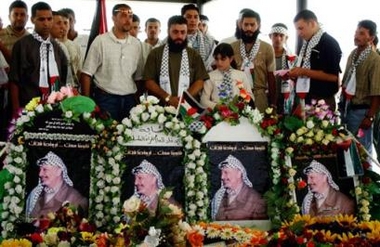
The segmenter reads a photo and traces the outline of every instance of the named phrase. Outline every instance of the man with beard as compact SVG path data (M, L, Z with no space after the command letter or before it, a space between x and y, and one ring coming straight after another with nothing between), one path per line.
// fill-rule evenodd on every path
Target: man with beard
M252 10L247 10L243 12L240 22L241 32L241 38L230 45L234 48L235 60L237 64L237 68L245 72L250 82L254 96L255 104L258 109L262 112L270 105L274 107L277 105L276 90L275 78L273 73L275 69L275 61L273 49L271 45L257 38L260 32L261 19L259 14Z
M113 14L112 18L114 23L112 30L104 34L97 36L91 45L86 58L82 71L80 81L82 88L82 94L86 96L90 96L90 86L92 81L94 81L94 99L100 108L108 112L113 119L120 121L124 118L129 116L129 112L136 104L135 94L137 90L138 83L134 82L141 79L143 64L142 50L140 41L128 34L131 27L133 13L130 7L125 4L116 4L113 9Z
M198 97L200 92L203 88L204 81L209 78L201 58L197 51L187 46L187 22L185 18L181 16L172 16L168 22L168 36L167 43L152 50L148 57L144 71L145 86L148 92L159 98L163 104L171 105L177 107L179 103L179 99L182 93L186 90L194 97Z

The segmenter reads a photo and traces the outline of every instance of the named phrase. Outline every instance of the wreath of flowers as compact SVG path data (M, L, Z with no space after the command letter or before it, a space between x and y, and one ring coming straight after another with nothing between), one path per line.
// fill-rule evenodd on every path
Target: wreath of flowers
M296 110L292 116L283 116L277 115L273 109L267 108L261 119L257 113L249 115L251 122L258 126L263 135L270 137L271 141L270 149L272 174L271 175L273 186L265 195L268 206L268 214L271 218L273 227L277 228L281 226L282 222L291 220L300 210L297 204L295 193L295 189L302 189L306 186L306 182L302 180L295 180L295 176L297 172L296 168L292 165L291 158L295 156L311 156L321 154L333 154L338 148L345 148L353 142L353 138L348 132L340 123L339 115L334 115L328 108L324 101L312 101L312 105L307 105L305 109L305 116ZM370 170L370 166L367 161L367 155L361 145L357 144L359 149L362 165L364 169L364 175L360 177L360 182L352 193L357 198L358 208L357 216L362 220L367 221L371 219L371 214L376 214L375 218L379 218L379 204L375 201L379 194L377 191L380 187L378 180L379 176Z
M28 133L24 132L25 128L33 125L33 122L36 117L53 111L62 111L62 117L69 121L85 121L101 137L104 132L115 134L115 124L107 116L102 114L97 107L92 113L86 112L85 111L95 106L95 103L89 98L75 94L68 88L62 88L61 91L50 95L47 102L40 102L40 98L33 98L26 106L19 117L10 129L11 135L10 141L8 144L8 154L5 160L5 165L2 171L1 177L5 179L4 186L4 191L0 202L0 214L2 233L2 237L6 237L13 233L15 223L18 219L25 220L23 216L25 205L26 170L28 165L27 154L27 149L24 144L25 140L29 138ZM45 134L43 139L59 140L57 139L72 140L85 140L93 142L92 149L90 172L92 176L98 173L99 165L100 161L109 156L117 157L117 146L109 142L104 143L98 142L99 137L84 135L73 135L67 134L63 135L49 134ZM94 182L95 181L91 180L90 191L90 205L94 210L90 210L90 218L97 216L101 213L107 215L107 210L97 208L95 204L95 192L102 193L99 191L95 191ZM111 188L103 188L103 194ZM114 147L113 151L109 151L110 147ZM83 103L78 105L79 102Z
M183 164L185 168L184 182L185 188L185 210L187 221L194 222L207 219L207 215L209 202L208 194L207 173L207 169L206 154L202 148L200 141L192 136L192 132L188 129L186 124L177 117L177 109L171 106L160 107L158 99L152 96L145 97L140 98L141 103L132 109L130 113L130 117L122 120L122 124L118 126L119 135L117 142L124 145L132 139L132 129L146 123L157 123L163 127L163 132L170 135L179 137L182 143L184 151L184 155ZM121 167L123 171L126 164Z

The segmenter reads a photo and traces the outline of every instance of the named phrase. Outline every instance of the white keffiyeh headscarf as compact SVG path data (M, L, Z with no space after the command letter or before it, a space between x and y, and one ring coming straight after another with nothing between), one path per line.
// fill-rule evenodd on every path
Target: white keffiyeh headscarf
M178 90L177 94L178 96L182 95L182 91L183 92L189 88L190 84L190 71L189 67L188 54L186 49L185 47L182 51L181 61L180 68L180 73L178 85ZM164 48L163 53L161 64L160 75L159 79L160 87L164 90L169 94L172 94L171 87L169 69L169 47L167 43Z
M54 48L49 36L45 41L41 36L34 31L32 34L37 41L41 42L40 49L40 66L39 85L42 95L42 101L46 100L51 91L59 91L58 85L55 84L59 77L59 74L57 64L55 58L54 52Z
M148 161L144 159L140 164L132 169L132 173L133 175L142 174L150 174L156 177L158 190L159 191L165 188L164 183L163 185L162 177L160 173L154 165ZM139 193L138 192L136 186L135 189L134 195L136 196L145 202L148 202L145 200L149 200L150 199L146 196Z
M65 183L72 188L73 184L73 183L71 179L69 178L66 166L61 158L51 151L48 154L41 158L37 160L36 164L41 167L41 166L48 165L58 167L62 170L62 178ZM45 191L45 193L52 193L56 192L53 188L49 188L43 184L42 183L40 178L37 186L33 189L28 198L26 204L26 213L27 217L29 217L35 206L42 192Z
M306 175L313 172L314 173L318 173L326 175L328 184L335 190L339 190L339 186L334 182L330 172L327 169L324 165L320 163L315 160L313 160L310 164L310 165L306 167L302 172ZM309 190L307 194L304 198L302 205L302 214L309 214L311 205L313 198L319 198L321 195L315 192L312 192L309 187Z
M245 185L246 184L248 187L252 187L252 184L247 175L246 169L245 168L241 162L241 161L232 155L229 155L225 160L220 163L219 163L218 167L219 169L228 168L238 169L242 174L242 178ZM212 219L215 219L215 217L219 209L220 204L227 190L222 181L221 187L215 194L211 206L211 211Z

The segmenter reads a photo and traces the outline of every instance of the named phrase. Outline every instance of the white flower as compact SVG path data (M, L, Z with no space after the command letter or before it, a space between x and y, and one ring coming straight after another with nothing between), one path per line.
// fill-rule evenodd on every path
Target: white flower
M146 112L145 112L141 114L141 118L143 122L147 122L145 121L149 120L150 114Z
M166 121L165 126L167 129L172 129L174 124L172 123L174 122L167 122Z
M67 241L60 241L57 246L58 247L69 247L72 245Z
M192 202L189 206L190 210L196 210L197 208L197 206L193 203Z
M166 191L164 195L163 196L164 199L168 199L172 196L173 192L171 191Z
M104 127L105 128L103 124L99 123L101 124L97 124L95 127L98 132L102 131L103 129L104 131Z
M20 164L24 161L19 157L16 157L14 160L15 163Z
M73 116L73 112L71 111L66 111L65 113L65 117L68 118L74 117Z
M120 177L115 177L113 180L113 184L117 185L121 183L121 181Z
M312 129L315 125L313 121L312 120L308 120L306 123L306 127L309 129Z
M177 109L175 107L171 106L166 106L165 105L164 110L169 113L174 115L175 113L176 115Z
M155 111L150 114L150 119L153 120L157 118L158 114L159 113Z
M167 119L167 117L163 114L161 113L158 117L157 121L159 124L163 124Z
M134 122L136 124L140 124L140 119L138 115L131 115L131 119L133 123Z
M200 159L196 161L197 165L201 167L203 167L205 163L206 162L202 159Z
M132 128L132 123L130 119L129 118L125 118L122 120L122 124L128 127L128 128Z
M123 206L123 210L126 212L133 212L137 211L140 205L141 201L138 197L133 195L129 199L124 202Z
M119 189L117 186L112 186L110 189L111 193L115 193L120 190Z
M23 191L23 189L21 185L17 185L15 188L15 190L17 194L21 194Z
M39 113L43 113L44 112L44 108L42 104L39 104L35 109L35 111Z
M20 153L24 151L24 149L22 145L19 145L14 147L14 151L19 152Z

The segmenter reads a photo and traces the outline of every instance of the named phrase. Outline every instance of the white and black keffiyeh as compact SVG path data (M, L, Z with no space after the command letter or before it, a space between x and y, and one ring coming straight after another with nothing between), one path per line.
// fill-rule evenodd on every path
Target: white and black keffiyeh
M356 48L353 56L351 62L347 76L346 75L345 80L343 83L343 89L346 97L353 96L355 95L356 91L356 70L357 66L361 64L363 61L367 59L372 50L372 48L370 45L358 55L358 49Z
M327 169L324 165L320 163L315 160L313 160L310 164L310 165L305 168L304 167L303 173L306 175L313 172L314 173L318 173L326 175L328 184L335 190L339 190L339 186L334 182L330 172ZM304 198L302 205L302 214L309 214L311 205L313 198L319 199L322 195L311 191L309 187L309 190L307 194Z
M154 165L148 161L144 159L140 164L132 169L132 173L133 175L142 174L150 174L156 177L158 190L161 190L165 188L164 183L163 185L162 177L160 173ZM136 186L135 189L134 195L138 197L144 201L145 203L149 198L146 197L146 196L139 193L138 192Z
M269 34L273 34L275 33L282 34L287 36L288 34L287 30L288 31L285 27L281 26L273 26L271 29L271 30Z
M301 62L302 64L302 68L310 69L311 65L310 64L311 53L313 48L318 44L321 38L324 33L324 31L320 28L318 32L308 41L304 40L301 48L300 53L298 57L300 58L298 61L297 67L301 67Z
M222 75L223 75L223 79L222 83L218 86L218 91L219 91L218 95L221 100L225 102L229 102L233 97L233 89L232 82L233 84L232 75L232 68L229 68L229 69L225 71L221 71Z
M182 52L180 68L180 73L178 86L178 90L177 94L178 96L182 95L182 92L188 89L190 85L190 73L188 55L186 48L182 50ZM172 94L171 87L169 71L169 48L168 44L166 44L163 51L162 59L161 64L160 75L159 79L160 87L164 90L169 94Z
M36 165L41 166L48 165L58 167L62 170L62 176L63 180L67 185L72 187L73 183L71 179L69 178L66 166L61 158L51 151L48 154L41 158L37 160ZM46 186L42 184L41 179L39 179L39 184L34 188L30 194L26 203L26 213L27 217L29 217L31 212L32 212L38 199L43 191L46 193L55 193L54 189Z
M219 169L228 168L238 169L242 174L242 178L244 183L245 184L249 187L252 187L252 184L247 175L246 169L245 168L241 162L241 161L232 155L229 155L225 160L220 163L219 163L218 167ZM215 217L218 211L221 202L224 196L228 189L228 188L224 187L224 185L222 181L221 188L215 193L214 198L212 201L211 208L212 219L215 219Z
M59 74L57 64L55 58L53 45L49 36L45 41L41 36L35 32L33 32L32 35L37 41L41 42L40 49L40 63L39 86L42 93L42 100L46 100L51 90L52 91L57 91L60 89L53 86L55 81L51 78L58 78Z
M199 30L197 30L197 32L193 35L188 34L188 46L194 49L198 52L202 59L205 64L207 63L208 55L209 54L210 54L212 47L209 47L209 45L207 41L206 42L207 39L203 33Z
M252 88L254 88L254 83L251 69L254 69L254 64L253 62L259 50L260 46L260 40L258 39L257 38L249 54L247 54L244 43L241 39L240 42L240 54L243 61L241 66L241 70L245 72Z

